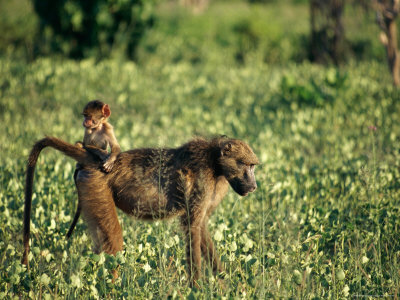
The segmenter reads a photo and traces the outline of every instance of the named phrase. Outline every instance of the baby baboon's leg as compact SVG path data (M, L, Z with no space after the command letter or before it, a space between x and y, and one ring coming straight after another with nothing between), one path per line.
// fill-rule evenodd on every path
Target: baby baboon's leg
M85 145L85 149L89 152L97 156L100 160L104 161L105 160L109 157L109 153L105 150L101 149L91 145L87 145L86 147Z

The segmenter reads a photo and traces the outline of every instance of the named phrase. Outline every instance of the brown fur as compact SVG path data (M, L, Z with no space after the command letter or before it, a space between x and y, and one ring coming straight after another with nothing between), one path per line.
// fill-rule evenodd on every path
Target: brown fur
M116 206L128 214L141 219L159 219L179 216L183 229L187 236L187 254L190 276L194 284L199 277L201 269L201 254L212 266L214 271L221 271L222 267L213 244L207 225L208 219L226 194L229 184L239 194L243 196L257 188L254 175L254 165L258 164L258 159L249 146L240 140L223 138L217 138L210 141L198 138L176 149L137 149L119 153L113 169L110 173L105 173L93 166L93 160L88 153L78 147L80 155L70 155L69 149L75 147L58 139L57 147L51 143L46 144L57 149L81 162L87 161L83 169L79 171L76 182L83 215L93 239L95 252L104 251L110 255L122 250L123 243L122 232L116 213ZM30 210L32 183L27 181L25 209L25 232L24 236L25 250L23 262L28 264ZM27 177L33 177L33 169L28 168Z
M110 147L111 151L110 155L104 159L103 169L107 172L111 171L114 162L117 156L120 152L120 147L115 137L112 125L107 121L111 114L111 111L108 105L98 100L93 100L86 104L83 111L84 120L83 125L85 128L83 143L83 147L89 148L101 157L103 153L101 152L97 152L97 147L103 150L107 150L108 146Z
M83 126L85 127L83 143L76 143L77 146L86 148L88 150L99 157L103 162L103 171L110 172L113 167L115 159L120 152L120 147L114 135L113 126L107 121L111 114L111 111L108 105L98 100L93 100L86 104L83 110L82 114L84 117ZM71 236L80 216L81 210L81 203L78 201L77 209L73 221L67 234L67 239ZM80 169L82 168L80 164L77 164L75 173L74 174L74 180L76 184L76 177ZM99 150L107 150L108 146L110 147L111 151L110 155L106 152Z

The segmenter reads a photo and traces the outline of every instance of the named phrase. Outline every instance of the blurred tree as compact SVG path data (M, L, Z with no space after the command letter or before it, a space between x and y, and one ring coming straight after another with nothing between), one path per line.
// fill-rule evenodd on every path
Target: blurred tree
M77 0L33 0L34 8L40 19L40 38L38 42L42 52L60 52L72 58L81 58L94 55L100 58L109 56L112 52L120 51L130 59L134 59L136 48L144 32L153 22L153 9L155 0L87 0L83 1Z
M392 75L393 81L394 86L400 86L400 64L398 47L397 40L397 29L396 20L398 16L399 12L400 6L399 0L373 0L372 3L377 15L377 22L381 29L380 39L382 43L385 47L387 56L388 64Z
M195 14L199 14L203 12L207 9L209 4L209 0L181 0L179 1L181 5L188 8Z
M333 63L338 64L343 59L344 47L344 31L342 19L345 0L310 0L311 33L310 54L312 61L320 63L327 63L333 61Z
M19 58L25 58L29 60L33 60L35 56L35 45L34 41L37 33L38 18L33 12L32 4L30 0L0 0L0 29L1 33L0 42L0 55L6 54L7 55L12 55Z
M259 36L253 27L249 19L244 19L237 22L233 27L233 31L237 37L237 49L235 55L235 60L240 64L244 64L246 61L246 57L248 53L257 49L259 44L260 38Z
M246 0L250 3L259 3L266 4L278 1L276 0Z

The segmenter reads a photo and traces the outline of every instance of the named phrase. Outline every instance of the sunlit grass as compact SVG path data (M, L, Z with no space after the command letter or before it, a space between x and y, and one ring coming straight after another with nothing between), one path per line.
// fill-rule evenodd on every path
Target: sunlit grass
M220 66L193 66L183 63L174 65L138 67L132 63L107 61L96 64L89 60L77 62L42 59L30 65L0 59L0 117L6 125L0 136L1 155L0 160L0 297L125 298L210 298L327 297L344 298L359 295L396 295L399 284L399 232L400 126L397 121L400 110L399 93L391 87L386 67L376 64L355 64L340 70L305 64L286 67L250 66L236 68ZM109 103L113 112L110 120L123 150L139 147L177 146L197 135L209 137L222 134L246 140L254 149L262 163L256 170L258 189L252 194L242 199L231 190L209 221L210 230L226 269L225 273L215 278L209 268L203 268L202 290L191 290L187 283L184 237L176 221L148 223L131 219L119 212L124 234L124 252L115 257L92 254L90 240L84 222L80 220L70 241L65 236L76 208L77 197L72 179L75 163L52 150L46 150L41 154L36 172L32 216L33 230L29 272L21 266L23 197L25 161L33 142L45 135L53 135L71 142L81 140L83 132L79 113L86 101L99 97ZM119 279L113 285L110 270L119 265Z

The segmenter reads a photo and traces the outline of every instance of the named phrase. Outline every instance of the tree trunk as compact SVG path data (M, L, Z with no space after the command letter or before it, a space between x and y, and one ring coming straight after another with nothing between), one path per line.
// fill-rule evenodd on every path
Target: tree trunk
M380 39L386 50L387 56L388 65L392 76L394 86L400 86L400 58L398 49L397 34L397 28L396 21L399 11L399 0L374 0L373 3L374 8L377 14L377 22L380 27L382 31L380 35Z
M310 12L311 30L310 57L312 61L320 63L327 63L332 62L337 65L343 59L344 45L344 29L342 21L342 17L344 8L344 0L310 0Z
M397 29L395 20L391 20L389 24L388 25L388 44L386 47L387 56L388 60L389 67L392 75L393 80L393 84L396 86L400 86L400 64L398 48L397 43Z

